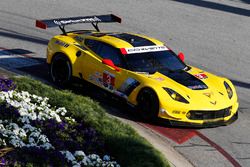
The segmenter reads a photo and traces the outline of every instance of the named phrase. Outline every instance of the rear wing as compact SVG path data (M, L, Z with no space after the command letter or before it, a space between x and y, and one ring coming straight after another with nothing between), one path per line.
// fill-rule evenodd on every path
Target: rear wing
M97 31L99 31L98 24L99 23L107 23L116 22L121 23L121 18L120 18L117 16L112 14L108 14L108 15L89 16L72 17L68 18L61 18L42 20L36 20L36 27L44 29L55 27L57 27L57 26L62 30L63 34L67 35L64 27L67 26L65 25L84 23L91 23Z

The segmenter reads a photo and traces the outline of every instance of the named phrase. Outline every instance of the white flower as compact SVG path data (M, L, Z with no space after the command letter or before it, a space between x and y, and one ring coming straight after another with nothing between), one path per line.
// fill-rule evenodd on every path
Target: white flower
M11 144L16 148L20 148L24 146L25 145L22 140L21 140L17 137L15 137L11 136L11 138L9 142Z
M0 123L0 133L1 131L1 130L5 130L5 129L4 125ZM2 120L1 119L1 121L2 121Z
M64 107L63 107L56 109L56 111L55 112L62 115L62 116L66 116L64 115L68 112L67 111Z
M103 160L106 161L110 161L110 156L106 155L104 155Z
M29 138L29 143L31 144L35 144L35 141L33 137L31 135Z
M30 134L30 137L38 138L40 135L40 133L36 130L34 131Z
M79 150L80 151L75 151L74 156L71 152L67 151L62 151L60 152L64 155L68 162L69 162L73 165L72 166L76 165L76 167L79 163L79 165L88 166L96 166L115 167L120 167L120 165L115 161L110 161L110 156L106 155L105 155L103 159L105 159L104 161L98 156L100 155L95 154L91 154L87 156L85 154L83 151ZM75 157L72 157L73 156Z
M77 163L72 166L73 167L80 167L82 166L78 163Z
M30 97L29 93L26 91L22 91L21 94L23 97Z
M21 117L18 119L18 120L25 124L29 124L30 123L29 118L29 117L25 115Z
M6 146L7 145L5 140L0 138L0 146Z
M88 161L90 161L88 157L85 156L80 163L86 166L88 165Z
M26 132L30 132L35 131L36 128L30 125L31 124L26 124L22 127Z
M44 143L49 142L49 138L48 140L47 136L43 135L40 134L39 138L38 139L39 143L40 141Z
M9 123L6 127L7 129L12 130L18 129L18 125L15 123Z
M74 156L77 157L85 157L86 156L84 152L82 151L75 151Z
M65 158L69 161L75 161L75 158L71 152L67 151L61 151L61 154L62 152L65 156Z
M54 148L50 143L46 143L42 145L41 146L41 147L47 150L51 149L55 149Z

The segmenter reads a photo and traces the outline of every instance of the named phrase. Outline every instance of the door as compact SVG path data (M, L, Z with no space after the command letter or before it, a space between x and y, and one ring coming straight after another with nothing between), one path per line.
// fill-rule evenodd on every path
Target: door
M124 60L122 56L123 56L120 52L120 50L110 45L103 42L90 39L86 39L85 41L85 45L94 52L98 60L93 64L91 64L91 70L88 75L88 81L111 92L116 93L118 88L119 88L126 78L127 74L126 70L123 69L125 65ZM105 59L114 62L112 63L120 69L118 70L109 65L102 63L104 62L101 61Z

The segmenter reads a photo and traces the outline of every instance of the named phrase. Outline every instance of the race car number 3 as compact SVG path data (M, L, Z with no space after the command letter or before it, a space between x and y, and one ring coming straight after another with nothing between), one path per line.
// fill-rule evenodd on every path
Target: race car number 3
M110 73L105 71L103 74L103 83L104 87L109 88L107 89L113 90L113 88L115 84L115 76L114 75Z

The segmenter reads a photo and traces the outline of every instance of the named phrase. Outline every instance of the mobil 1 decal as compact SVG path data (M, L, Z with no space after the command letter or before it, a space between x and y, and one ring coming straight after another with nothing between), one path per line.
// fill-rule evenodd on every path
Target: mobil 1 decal
M114 89L115 81L115 75L106 71L104 71L103 74L103 85L104 87L109 89L112 90Z

